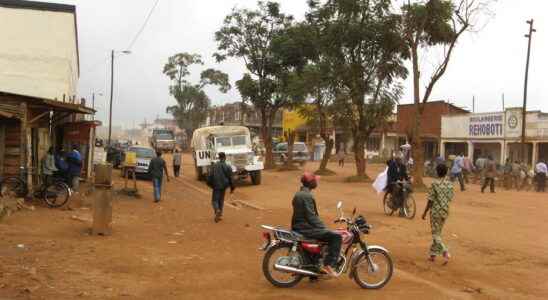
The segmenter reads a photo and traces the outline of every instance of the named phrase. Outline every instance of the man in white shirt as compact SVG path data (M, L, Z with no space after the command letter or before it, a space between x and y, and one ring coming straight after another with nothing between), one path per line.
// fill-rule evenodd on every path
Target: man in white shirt
M536 166L535 168L537 183L537 192L544 192L545 190L546 182L546 178L548 174L548 168L545 162L541 161L539 161Z

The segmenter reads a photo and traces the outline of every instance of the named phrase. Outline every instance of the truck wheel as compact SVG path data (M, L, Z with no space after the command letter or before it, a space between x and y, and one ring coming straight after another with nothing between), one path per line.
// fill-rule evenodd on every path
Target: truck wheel
M251 180L253 185L260 185L261 183L261 171L252 171L254 172L250 172L250 174Z
M204 180L204 176L203 171L201 167L195 167L196 178L199 182L200 181Z

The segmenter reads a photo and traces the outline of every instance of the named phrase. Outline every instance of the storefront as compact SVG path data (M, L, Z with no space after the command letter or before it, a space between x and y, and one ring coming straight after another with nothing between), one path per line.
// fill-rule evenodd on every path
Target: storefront
M510 108L502 112L470 114L455 116L443 116L442 121L442 133L441 152L446 158L450 155L464 154L475 160L480 157L492 156L496 161L502 164L508 158L514 161L521 161L523 156L530 166L544 157L548 158L548 119L548 115L539 111L532 111L527 113L526 126L526 141L524 149L521 144L522 120L521 108Z
M89 178L91 175L93 163L93 156L95 136L95 131L96 127L101 125L99 121L81 121L77 122L66 123L61 129L63 137L62 141L62 145L57 145L58 147L62 147L66 151L70 151L73 146L77 145L81 154L83 163L81 177L84 178Z

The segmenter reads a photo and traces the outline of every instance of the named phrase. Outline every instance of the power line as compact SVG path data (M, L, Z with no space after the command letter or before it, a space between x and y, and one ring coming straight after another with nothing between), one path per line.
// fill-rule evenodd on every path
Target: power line
M144 30L150 19L155 9L159 2L159 0L156 0L153 6L149 12L143 24L131 42L127 48L126 48L128 51L132 49L133 46L137 40Z

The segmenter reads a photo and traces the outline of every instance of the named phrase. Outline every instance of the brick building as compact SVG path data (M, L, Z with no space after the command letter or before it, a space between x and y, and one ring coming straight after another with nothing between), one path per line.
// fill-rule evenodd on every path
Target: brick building
M466 110L444 101L434 101L426 103L422 117L420 129L425 152L425 160L431 159L440 152L440 145L442 129L442 116L446 116L466 114L470 112ZM410 141L413 129L416 110L414 104L405 104L401 105L398 105L396 130L398 134L406 136Z
M252 137L256 136L260 136L261 120L260 112L256 110L253 106L248 105L241 102L233 102L235 103L230 103L220 106L215 106L211 108L205 125L210 126L220 125L223 124L229 126L235 126L239 125L248 127L251 131ZM273 137L278 137L282 135L282 113L281 111L276 114L273 126Z

